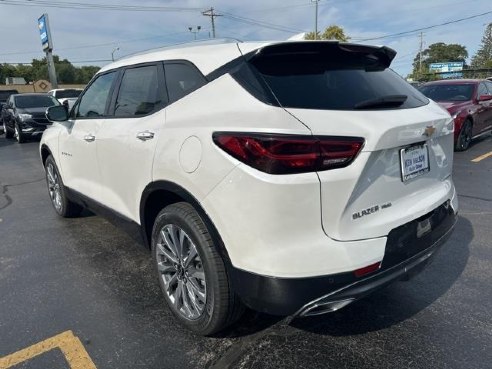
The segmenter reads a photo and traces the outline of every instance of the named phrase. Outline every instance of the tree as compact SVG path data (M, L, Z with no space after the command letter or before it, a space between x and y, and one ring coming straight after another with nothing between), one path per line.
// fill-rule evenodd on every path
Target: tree
M10 77L14 77L16 72L16 67L12 65L8 64L0 64L0 83L3 84L5 83L6 78Z
M76 68L76 72L75 83L80 84L85 84L89 82L92 78L98 71L101 68L94 66L83 66L79 68Z
M479 69L480 68L492 68L492 23L489 23L486 28L483 35L480 47L476 53L472 58L471 63L471 67Z
M342 42L346 42L350 40L350 36L345 35L344 29L336 25L330 25L330 26L326 28L324 32L321 34L318 30L317 35L317 39L322 40L337 40ZM308 40L313 40L315 39L314 34L315 36L314 32L310 32L305 35L305 39Z
M47 80L49 79L46 58L40 59L33 59L30 65L22 65L0 64L0 84L5 83L5 78L10 77L22 77L28 82L33 82L40 79ZM60 60L59 56L55 55L53 57L59 83L70 84L85 84L89 82L94 75L99 69L99 67L93 66L74 67L67 59Z
M424 80L429 78L424 75L429 73L429 66L431 63L452 62L465 62L468 57L468 53L465 46L457 44L447 44L441 42L432 44L426 49L422 51L422 65L420 69L420 55L419 53L415 56L413 64L413 73L409 76L415 80Z

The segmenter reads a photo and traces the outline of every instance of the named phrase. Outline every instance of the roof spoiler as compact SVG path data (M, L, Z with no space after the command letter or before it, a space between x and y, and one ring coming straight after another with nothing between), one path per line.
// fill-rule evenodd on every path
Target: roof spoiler
M385 46L373 46L349 43L343 43L336 41L294 41L292 42L284 42L267 45L256 50L248 55L248 59L252 61L255 59L263 58L286 55L317 55L328 60L332 59L335 55L356 57L355 59L363 60L366 70L383 70L389 67L396 55L396 51Z

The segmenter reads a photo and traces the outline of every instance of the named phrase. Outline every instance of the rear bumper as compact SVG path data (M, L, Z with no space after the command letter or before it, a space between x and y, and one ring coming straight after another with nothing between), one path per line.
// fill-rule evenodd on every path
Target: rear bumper
M316 315L336 310L381 288L395 281L406 279L422 271L438 250L451 235L458 217L450 204L447 202L423 217L395 229L389 235L384 259L380 270L367 277L357 278L353 272L348 272L324 276L304 278L277 278L259 275L237 269L233 270L232 276L235 289L245 304L252 309L275 315L290 315L301 316ZM422 235L422 224L432 228ZM415 237L410 236L411 230L415 230Z

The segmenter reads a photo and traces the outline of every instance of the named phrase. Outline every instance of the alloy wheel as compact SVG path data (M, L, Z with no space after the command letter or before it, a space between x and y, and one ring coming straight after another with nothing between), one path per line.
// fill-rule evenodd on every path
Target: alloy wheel
M463 132L461 133L460 140L461 140L460 145L462 150L466 150L469 146L472 140L472 128L471 124L467 122L463 128Z
M56 210L60 213L62 210L63 205L62 198L60 180L56 171L52 163L48 163L46 170L46 174L48 183L48 187L51 201Z
M165 292L175 310L184 318L190 320L196 320L203 314L206 303L206 280L202 262L195 245L185 231L178 226L173 224L166 224L159 233L155 250L156 250L157 269L164 285Z

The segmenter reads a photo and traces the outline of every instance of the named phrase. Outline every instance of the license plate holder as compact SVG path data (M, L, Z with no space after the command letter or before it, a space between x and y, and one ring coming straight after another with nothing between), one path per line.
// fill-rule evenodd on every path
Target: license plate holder
M424 143L404 148L400 150L401 174L402 182L405 182L425 174L430 171L428 144Z

